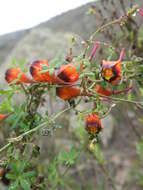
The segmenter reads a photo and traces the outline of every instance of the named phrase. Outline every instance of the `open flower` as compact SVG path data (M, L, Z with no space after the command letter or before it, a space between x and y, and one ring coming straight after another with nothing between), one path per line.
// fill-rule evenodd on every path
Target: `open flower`
M37 60L33 62L30 67L30 72L34 80L38 82L47 82L54 83L55 81L55 75L54 73L50 75L48 68L49 68L49 64L47 60ZM48 71L43 72L42 74L42 71L44 71L44 67L48 67L47 68Z
M86 122L86 126L85 127L89 134L94 135L98 134L102 129L103 128L101 122L101 121L96 113L91 113L93 114L86 115L85 118Z
M122 49L120 56L120 58L116 61L107 61L103 60L102 65L101 76L102 74L103 79L112 84L112 85L116 85L121 79L121 63L124 53L124 49Z
M78 96L80 96L81 91L80 88L76 87L65 86L63 87L57 87L56 90L56 95L62 99L65 100L69 100L74 98Z
M1 122L7 118L8 116L12 114L13 113L9 113L5 114L0 114L0 122Z
M31 83L32 81L27 75L22 72L20 68L11 68L7 70L5 74L5 80L9 83L15 82L16 84L27 83Z

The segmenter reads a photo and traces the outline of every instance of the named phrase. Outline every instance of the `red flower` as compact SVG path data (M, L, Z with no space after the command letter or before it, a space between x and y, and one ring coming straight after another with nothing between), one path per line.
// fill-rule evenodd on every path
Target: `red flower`
M124 51L124 49L122 49L119 60L115 61L107 61L103 60L102 65L102 69L101 74L104 80L105 80L112 84L112 85L116 85L121 79L121 62L123 57Z
M55 81L55 76L54 72L51 76L49 72L49 71L42 73L40 72L42 71L44 66L50 67L49 66L49 64L47 60L36 60L38 61L34 61L31 65L30 68L30 72L34 80L38 82L47 82L54 83Z
M77 71L75 66L71 64L66 64L68 65L62 65L57 75L58 78L63 81L67 83L72 83L76 82L79 78L79 73Z
M101 121L96 113L91 113L93 114L87 115L85 117L86 122L86 126L85 126L87 131L88 131L89 134L93 134L93 135L97 134L101 131L103 127L102 126Z
M7 118L8 116L12 114L13 113L9 113L5 114L0 114L0 122L1 122Z
M56 95L62 99L65 100L69 100L78 96L79 96L81 92L80 88L74 87L67 86L63 87L57 87L56 90Z
M32 81L27 75L22 72L20 68L11 68L7 70L5 74L5 79L8 83L12 83L12 82L16 81L16 84L25 83L31 83Z

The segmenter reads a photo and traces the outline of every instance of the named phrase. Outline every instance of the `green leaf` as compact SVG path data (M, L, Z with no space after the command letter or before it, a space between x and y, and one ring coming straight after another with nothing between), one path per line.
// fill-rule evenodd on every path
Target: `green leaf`
M33 147L32 155L35 157L38 157L40 154L40 147L36 145Z
M3 95L9 94L11 91L11 90L0 89L0 94Z
M70 165L74 164L79 155L79 152L73 147L72 147L69 154L69 163Z
M58 161L61 165L62 164L68 160L68 153L64 150L60 152L58 156Z
M98 163L102 165L104 164L104 157L103 152L102 152L99 144L95 144L95 146L93 152L96 157Z
M24 170L27 164L27 161L25 160L23 160L20 165L19 169L19 173L23 173Z
M32 178L33 177L37 174L36 173L35 171L31 171L24 173L24 177Z
M9 186L8 190L16 190L18 186L19 182L17 179L16 181Z
M76 68L76 71L79 72L81 67L81 64L79 62Z
M17 67L17 62L16 58L13 58L12 61L12 65Z
M72 45L75 45L76 39L74 36L72 36L71 41L72 41Z
M28 181L24 179L20 179L20 183L23 189L26 190L31 190L30 185Z
M10 163L12 164L10 165L13 172L16 173L17 171L17 163L13 162L14 163Z
M58 159L58 163L61 164L63 164L65 161L66 165L73 165L78 157L79 153L79 151L78 153L76 149L72 147L70 151L68 152L64 150L63 151L59 153Z
M109 60L113 60L117 59L116 53L112 48L108 48L110 49L107 49L108 58L106 59L108 60L111 61Z
M50 68L49 73L50 76L53 75L54 71L54 68Z
M43 65L42 68L42 70L49 70L49 66Z
M141 161L142 159L143 161L143 139L141 142L136 144L136 151Z
M7 98L7 99L2 102L0 106L0 110L1 112L5 111L6 112L12 112L13 110L13 108L11 100Z
M6 173L6 178L13 180L14 180L18 177L14 174L8 173L7 175Z

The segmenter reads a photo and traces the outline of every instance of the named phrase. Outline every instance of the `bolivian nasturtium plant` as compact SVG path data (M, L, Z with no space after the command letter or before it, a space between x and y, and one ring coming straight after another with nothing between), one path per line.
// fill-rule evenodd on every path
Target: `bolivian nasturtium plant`
M0 93L8 98L1 103L0 110L4 112L0 114L1 127L10 127L10 135L7 133L8 143L0 148L1 158L1 162L0 175L5 184L9 184L9 189L23 189L27 190L32 189L57 189L58 185L63 183L62 180L55 171L57 164L66 163L67 168L73 165L78 156L78 150L77 152L72 148L69 153L65 152L62 152L57 159L53 160L49 166L49 173L41 176L40 172L36 166L36 160L40 152L39 147L34 144L36 138L35 134L38 130L48 126L49 134L57 128L56 118L68 111L72 109L74 113L84 115L85 125L83 128L87 131L88 141L86 144L90 151L95 153L100 165L102 165L103 161L100 156L101 153L96 145L100 143L99 134L103 130L102 118L106 117L117 103L124 102L133 104L141 109L143 102L136 100L127 99L127 94L132 93L133 85L133 78L138 83L143 80L143 58L139 58L123 61L123 59L126 54L126 49L117 49L119 59L115 60L109 60L104 56L101 63L97 60L95 55L98 48L100 50L100 42L94 37L99 33L103 31L107 28L115 24L124 25L132 18L135 13L139 13L143 17L143 10L137 6L134 6L124 15L119 18L108 23L98 28L84 45L84 49L82 54L76 57L72 55L72 48L69 54L60 66L56 64L52 64L52 66L48 60L37 60L32 62L29 69L31 77L24 72L23 69L18 67L8 68L5 74L5 79L9 85L6 89L1 89ZM43 116L38 112L38 108L44 104L44 100L43 96L49 93L47 92L54 88L57 97L64 101L68 102L68 107L54 116L47 115ZM77 107L83 99L91 103L91 109L80 111ZM15 94L21 96L21 92L26 96L19 107L14 103L13 98ZM56 175L56 180L52 185L51 181ZM111 179L113 189L116 189L115 185ZM89 52L89 47L93 47L92 53ZM33 148L29 154L29 146ZM136 69L134 71L134 65Z

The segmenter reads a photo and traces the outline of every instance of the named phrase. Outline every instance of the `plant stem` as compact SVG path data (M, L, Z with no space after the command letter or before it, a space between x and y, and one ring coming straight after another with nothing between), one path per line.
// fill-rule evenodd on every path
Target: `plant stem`
M110 183L112 187L113 190L117 190L116 189L115 183L113 179L106 170L104 166L100 164L99 163L100 168Z
M14 138L12 138L8 139L9 143L8 143L0 149L0 153L2 152L12 145L12 143L21 141L24 137L29 135L37 131L42 128L46 125L48 124L46 123L52 122L61 115L67 111L70 111L68 110L72 109L72 107L68 107L70 108L67 108L58 113L54 116L52 117L54 118L50 119L50 121L43 122L43 123L32 129Z
M4 151L4 150L8 148L13 144L10 142L8 143L0 149L0 153Z
M138 8L138 6L135 6L131 8L125 15L120 17L120 18L114 20L108 23L103 25L100 27L92 34L87 42L86 46L85 46L83 54L83 58L85 58L87 51L89 47L92 42L94 37L100 32L103 32L105 28L106 29L108 27L109 27L115 24L121 24L125 22L127 20L135 13Z
M116 101L123 102L125 102L134 104L138 105L136 104L143 104L143 102L136 101L123 99L118 98L110 96L103 95L99 94L100 97L102 97ZM91 93L89 94L90 98L92 96L95 97L97 98L98 97L93 94L91 95ZM90 89L91 92L93 93L94 93L96 92ZM88 97L88 92L87 95Z

